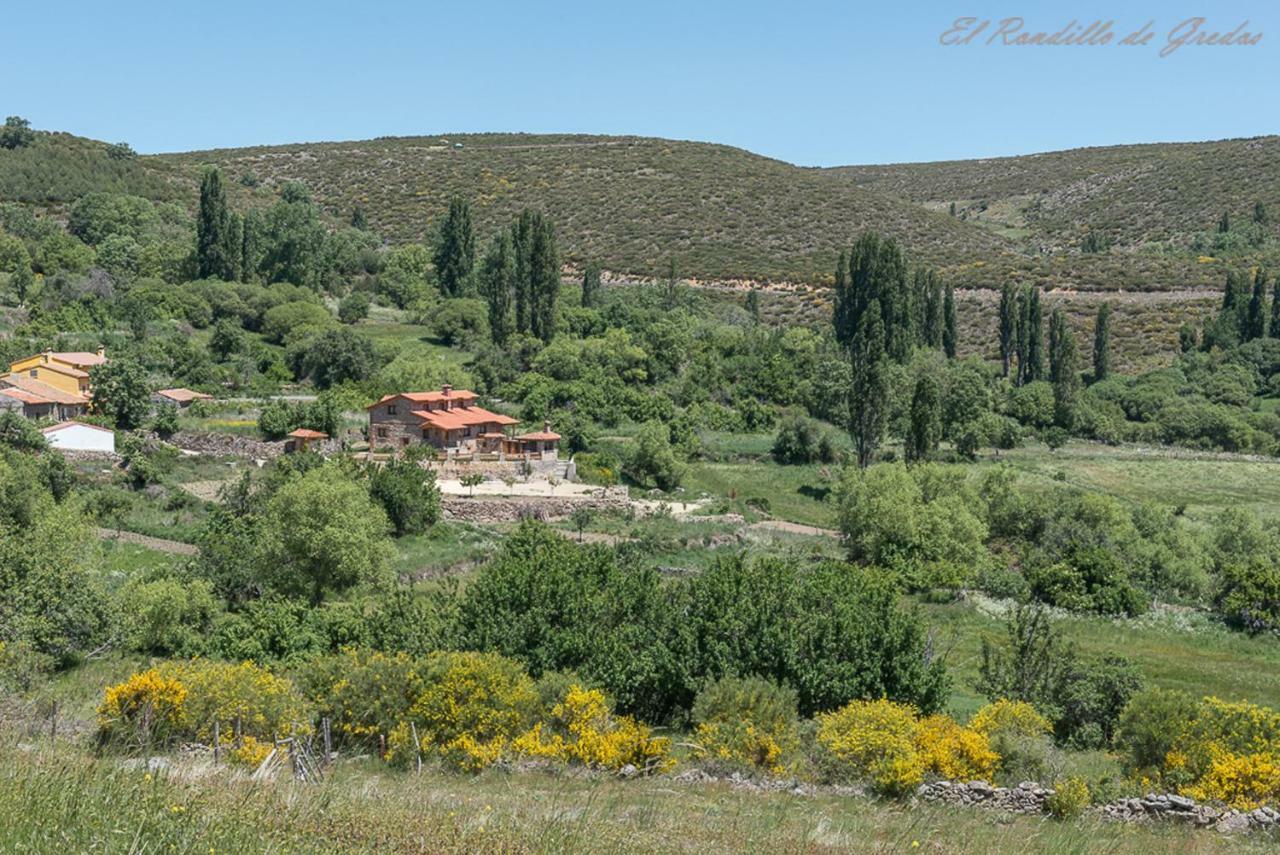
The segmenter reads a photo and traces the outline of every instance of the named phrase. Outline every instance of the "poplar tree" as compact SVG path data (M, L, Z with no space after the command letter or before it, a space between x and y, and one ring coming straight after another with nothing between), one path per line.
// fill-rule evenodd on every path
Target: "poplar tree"
M943 305L944 322L942 339L944 352L947 358L955 360L956 356L958 338L957 331L957 317L953 286L949 283L946 287Z
M1078 367L1078 358L1074 336L1064 324L1060 335L1058 363L1058 378L1053 386L1056 424L1068 430L1073 427L1075 408L1080 386L1080 379Z
M1280 338L1280 277L1277 277L1274 281L1271 299L1269 334L1272 337Z
M916 381L911 402L909 427L904 446L904 454L908 462L926 461L936 450L941 439L942 429L939 383L931 373L924 373Z
M918 343L928 348L938 349L942 346L943 310L942 285L935 271L929 268L916 268L914 290L918 307L917 338Z
M1247 311L1246 319L1241 340L1247 341L1267 336L1267 319L1266 271L1260 268L1254 272L1252 292Z
M214 278L230 281L235 281L237 262L240 256L240 245L235 234L234 222L228 209L220 172L216 167L210 167L203 174L200 191L200 200L196 226L196 271L199 279Z
M1027 336L1026 372L1025 383L1042 379L1044 371L1043 317L1041 303L1041 288L1033 287L1027 291L1028 306L1027 317L1029 326Z
M1109 373L1110 351L1110 328L1111 308L1110 303L1104 302L1099 307L1096 318L1093 352L1093 378L1095 382L1107 379Z
M511 240L515 263L515 282L514 293L515 329L521 333L529 333L532 301L530 279L530 250L533 240L533 235L537 228L538 217L531 209L524 209L517 220L511 227Z
M752 287L747 296L745 306L747 312L753 322L757 324L760 322L761 312L760 298L759 289Z
M555 334L556 316L560 286L560 267L553 226L549 220L539 216L537 226L534 230L529 252L530 298L530 332L544 342L549 342Z
M461 296L465 291L473 269L476 254L470 207L464 199L456 197L451 200L448 213L440 227L434 258L435 269L442 294L452 297Z
M515 286L515 254L510 233L506 231L500 231L492 238L481 264L479 274L479 289L487 304L491 340L496 344L504 345L512 330L512 299Z
M868 232L860 236L851 249L847 257L842 253L836 270L833 320L837 341L849 348L861 324L862 318L874 301L881 313L886 352L896 361L905 362L915 338L912 291L907 286L906 264L900 249L892 239L885 239L874 233Z
M585 308L595 307L599 297L601 274L600 266L593 262L588 262L585 267L582 285L581 305Z
M1015 290L1012 284L1007 282L1002 286L998 313L999 323L998 329L1000 354L1002 365L1002 372L1004 377L1009 377L1015 352L1015 338L1018 325L1018 304Z
M872 299L862 314L850 348L852 367L852 381L850 399L850 432L854 441L859 467L867 468L886 430L889 387L888 376L889 362L885 347L884 323L879 301Z
M1061 307L1057 305L1051 313L1049 328L1049 378L1051 382L1056 384L1060 377L1060 366L1062 341L1066 328L1065 315Z

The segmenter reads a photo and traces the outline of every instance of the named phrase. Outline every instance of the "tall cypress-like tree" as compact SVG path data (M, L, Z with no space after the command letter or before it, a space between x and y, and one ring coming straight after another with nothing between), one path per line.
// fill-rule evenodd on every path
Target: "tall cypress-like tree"
M938 449L942 431L939 381L930 373L925 372L916 380L911 403L909 428L904 444L904 454L908 462L925 461Z
M1270 337L1280 338L1280 277L1277 277L1274 282L1272 291L1269 330Z
M585 267L582 285L581 305L585 308L591 308L596 305L599 297L601 278L601 271L599 265L594 262L588 262Z
M917 330L917 342L922 346L933 349L940 349L942 344L943 310L943 298L941 281L934 270L930 268L917 268L915 272L914 289L918 311Z
M998 318L999 346L1003 377L1009 377L1016 349L1016 333L1019 321L1019 311L1016 290L1012 283L1006 282L1001 289Z
M944 353L948 359L956 359L958 339L957 318L957 313L953 287L949 282L946 287L943 303L943 316L944 320L942 341Z
M1050 316L1049 333L1049 378L1052 383L1057 383L1061 375L1060 367L1063 336L1066 331L1066 321L1064 312L1060 306L1055 306Z
M549 220L538 215L537 225L533 232L529 252L530 333L545 342L549 342L555 333L556 314L560 287L560 270L558 253L553 226Z
M220 172L217 168L211 167L204 172L200 190L200 201L196 227L196 271L199 278L214 278L230 281L235 281L237 264L241 254L240 243L236 234L234 221L228 209Z
M1266 292L1267 276L1266 271L1260 267L1254 272L1252 292L1248 307L1241 341L1247 341L1267 336L1267 296Z
M530 265L531 251L535 233L539 227L539 215L529 209L524 209L515 223L511 226L511 241L515 259L515 285L514 294L515 330L521 333L528 333L531 327L532 302Z
M747 295L745 303L745 308L753 323L759 324L761 317L761 301L759 289L752 287Z
M456 197L451 200L448 213L440 228L434 256L435 269L442 293L451 297L461 296L466 290L474 265L476 252L470 207L466 200Z
M1060 334L1058 364L1058 380L1053 384L1055 409L1054 416L1056 424L1069 430L1074 426L1075 409L1080 387L1080 380L1078 364L1078 356L1074 336L1068 327L1064 325Z
M876 303L882 317L886 350L894 361L905 362L916 339L914 319L914 304L908 284L906 262L896 242L869 232L861 235L850 250L846 263L843 254L836 273L834 301L834 324L837 341L847 347L851 345L862 318L872 302Z
M479 274L479 288L487 304L491 339L497 345L505 344L513 328L512 305L516 274L515 255L511 234L507 231L500 231L492 238L481 264Z
M865 468L869 465L882 439L887 423L889 387L889 361L885 346L884 322L878 301L873 299L867 306L860 319L850 350L852 365L852 381L850 393L850 432L854 442L859 466Z
M1029 382L1042 379L1044 372L1043 316L1041 304L1041 291L1039 287L1033 287L1028 290L1027 298L1029 306L1027 316L1029 326L1027 336L1026 377L1024 382Z
M1109 375L1110 353L1110 333L1111 305L1107 302L1103 302L1099 307L1096 315L1093 354L1093 378L1095 382L1105 380Z

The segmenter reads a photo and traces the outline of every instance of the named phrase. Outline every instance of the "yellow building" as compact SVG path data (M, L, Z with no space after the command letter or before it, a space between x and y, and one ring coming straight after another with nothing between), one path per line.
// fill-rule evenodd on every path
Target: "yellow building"
M62 391L82 395L89 395L89 368L106 363L105 351L100 347L97 352L60 352L48 351L11 363L9 372L46 384Z

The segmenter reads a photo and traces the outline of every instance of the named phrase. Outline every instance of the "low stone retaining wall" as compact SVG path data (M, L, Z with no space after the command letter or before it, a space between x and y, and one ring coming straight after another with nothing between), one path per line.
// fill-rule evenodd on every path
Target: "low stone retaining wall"
M232 434L200 431L181 431L174 434L168 439L169 443L183 450L214 456L234 456L258 459L268 459L283 454L285 441L263 441L251 437Z
M923 801L930 802L979 806L1013 813L1034 814L1047 812L1048 799L1054 794L1054 790L1032 782L1025 782L1014 788L997 787L983 781L957 782L945 780L923 784L917 789L917 797Z
M566 519L577 509L585 507L601 513L625 512L629 506L626 490L606 490L594 495L568 495L561 497L499 497L485 496L471 497L442 495L442 511L446 519L476 523L509 522L530 519L549 521Z
M1139 798L1127 798L1092 808L1093 812L1105 819L1122 822L1143 822L1157 820L1188 823L1198 828L1211 828L1223 833L1280 828L1280 812L1267 806L1246 812L1199 803L1193 799L1176 794L1151 793ZM1016 787L997 787L982 781L962 782L944 780L922 784L917 790L917 798L924 802L963 805L1021 814L1039 814L1048 812L1048 801L1055 791L1033 782L1024 782Z

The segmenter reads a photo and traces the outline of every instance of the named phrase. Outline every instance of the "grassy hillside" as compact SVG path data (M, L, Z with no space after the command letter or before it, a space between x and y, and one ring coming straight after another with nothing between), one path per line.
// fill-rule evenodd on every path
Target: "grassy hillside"
M1201 254L1243 261L1276 257L1277 222L1273 220L1262 230L1260 246L1245 235L1257 201L1280 213L1280 136L1207 142L1099 147L1013 157L929 163L842 167L826 171L870 189L946 212L954 202L957 217L1019 243L1028 252L1066 257L1066 265L1083 273L1089 267L1104 269L1121 262L1130 268L1112 287L1146 277L1155 287L1179 287L1217 280L1215 264L1199 261ZM1224 242L1215 235L1222 212L1229 212L1240 240ZM1095 253L1084 252L1090 234L1110 249Z
M975 258L996 258L1011 251L1005 240L982 229L825 175L726 146L629 137L470 135L207 151L153 158L149 162L175 166L193 181L203 163L217 163L226 170L230 182L250 197L270 195L272 187L289 180L304 181L336 216L346 217L357 203L363 205L373 228L393 241L423 240L456 194L471 198L481 235L507 223L525 206L550 212L569 259L600 258L611 270L656 275L674 255L683 276L814 280L828 274L838 248L862 230L874 228L893 235L935 264L951 267Z

